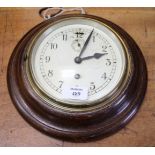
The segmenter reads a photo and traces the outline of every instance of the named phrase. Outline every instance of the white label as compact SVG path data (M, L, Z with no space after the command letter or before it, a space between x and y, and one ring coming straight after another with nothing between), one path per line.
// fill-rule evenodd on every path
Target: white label
M88 88L86 87L64 87L63 92L65 98L73 99L78 100L87 100L88 98Z

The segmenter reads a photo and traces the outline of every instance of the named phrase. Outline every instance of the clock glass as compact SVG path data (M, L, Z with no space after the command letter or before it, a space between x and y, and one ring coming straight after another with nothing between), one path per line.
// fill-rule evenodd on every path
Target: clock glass
M90 105L102 101L110 96L119 86L123 78L125 72L126 66L126 59L125 48L123 42L117 34L108 26L97 21L92 19L79 17L80 18L73 18L65 19L50 25L40 32L33 42L31 47L30 54L29 66L31 75L33 80L41 92L43 92L47 97L66 104L71 105Z

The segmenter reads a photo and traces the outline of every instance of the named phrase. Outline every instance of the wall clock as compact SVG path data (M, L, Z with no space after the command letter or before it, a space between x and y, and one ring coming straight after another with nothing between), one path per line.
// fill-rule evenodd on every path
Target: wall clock
M95 139L105 137L117 131L126 125L136 113L142 102L146 90L147 82L147 76L146 65L140 49L132 38L121 28L110 21L96 16L84 14L69 14L58 16L47 20L34 27L22 38L15 48L9 62L7 78L9 92L15 106L23 117L33 126L39 130L51 136L67 140L78 141L86 141Z

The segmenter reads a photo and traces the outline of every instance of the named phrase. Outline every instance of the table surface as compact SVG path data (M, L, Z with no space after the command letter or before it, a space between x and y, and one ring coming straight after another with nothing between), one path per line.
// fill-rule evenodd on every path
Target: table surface
M0 146L155 146L155 8L85 8L88 14L96 15L107 19L117 24L127 31L135 40L140 47L142 51L146 61L148 70L148 86L146 95L142 106L137 114L131 122L124 128L115 134L107 138L91 142L83 143L73 143L52 138L45 135L41 133L29 125L19 114L12 103L7 89L6 74L8 62L11 54L14 48L17 43L26 32L39 23L44 20L38 16L38 12L39 8L0 8L0 75Z

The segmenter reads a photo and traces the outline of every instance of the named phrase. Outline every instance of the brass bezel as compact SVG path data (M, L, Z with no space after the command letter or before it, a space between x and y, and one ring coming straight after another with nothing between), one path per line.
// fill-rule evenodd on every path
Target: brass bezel
M106 24L105 23L93 18L77 16L78 17L69 17L61 19L58 20L47 25L38 32L29 42L26 48L25 49L26 54L29 58L27 62L26 60L26 64L25 67L28 79L33 89L42 99L46 101L49 106L53 106L64 110L75 111L86 111L99 108L102 106L102 107L106 108L110 106L111 106L112 101L114 101L117 96L124 91L129 82L130 81L133 68L132 58L129 53L126 44L118 33L110 26ZM113 91L112 91L106 96L100 99L96 102L92 102L92 103L88 105L86 104L82 106L83 105L66 104L65 102L61 102L57 100L54 98L49 97L40 87L34 77L32 72L30 63L31 57L31 49L32 49L35 42L40 35L51 26L57 24L55 23L61 22L65 20L71 19L72 18L83 18L92 20L99 23L104 26L111 30L113 32L120 42L123 48L124 48L126 63L124 72L120 81L117 85Z

